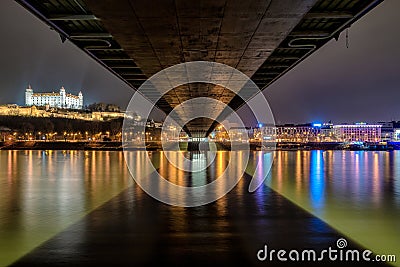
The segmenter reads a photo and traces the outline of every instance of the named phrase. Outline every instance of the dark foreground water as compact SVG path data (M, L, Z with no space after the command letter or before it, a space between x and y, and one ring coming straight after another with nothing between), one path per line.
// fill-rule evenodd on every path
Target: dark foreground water
M350 266L356 262L332 261L325 255L323 262L291 261L281 262L274 254L272 260L258 261L257 252L265 246L270 250L286 249L287 253L293 250L313 249L318 253L329 247L339 250L336 243L339 238L345 238L349 244L341 250L352 249L362 250L369 249L375 254L395 255L398 261L390 263L398 266L400 261L400 152L300 151L277 151L271 173L263 186L253 193L247 191L251 177L246 173L236 187L226 196L211 204L193 208L174 207L156 201L140 189L130 177L122 152L46 151L0 151L0 266L131 266L239 266L284 266L311 265ZM152 152L151 157L162 176L177 184L204 184L214 179L226 168L228 152L218 152L214 162L206 171L193 174L181 171L169 165L161 152ZM251 154L252 161L263 161L263 152L255 152ZM377 266L377 262L359 261L356 265Z

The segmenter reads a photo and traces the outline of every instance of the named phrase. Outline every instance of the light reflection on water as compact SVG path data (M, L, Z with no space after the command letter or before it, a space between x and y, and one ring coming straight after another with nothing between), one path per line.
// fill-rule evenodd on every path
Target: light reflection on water
M120 192L132 183L125 166L122 154L110 152L52 151L0 151L0 249L1 253L0 266L4 266L55 234Z
M277 192L289 199L294 203L325 221L331 226L348 236L360 244L372 250L376 253L399 253L400 241L400 193L400 155L400 151L388 152L344 151L314 151L277 152L272 172L266 184Z
M271 172L264 185L252 194L247 192L250 177L246 176L228 195L209 205L191 209L167 206L157 203L158 217L170 227L169 231L189 238L194 233L201 233L215 243L221 251L233 249L229 241L242 235L249 238L239 239L253 249L271 238L273 232L285 231L289 238L276 240L276 244L295 246L325 235L326 229L317 219L302 216L288 206L283 198L272 195L269 187L302 208L325 221L348 237L378 253L398 253L400 230L400 155L399 151L391 152L309 151L278 151ZM0 151L0 249L5 257L0 257L0 265L7 265L78 220L128 187L133 185L132 210L149 207L149 198L133 183L125 164L122 152L46 151ZM171 166L161 152L151 152L152 161L161 175L177 185L196 186L209 183L224 172L228 164L229 152L218 151L214 162L204 172L188 173ZM193 164L208 165L203 154L188 154L188 158L196 158ZM137 152L135 166L137 172L144 168L142 160L146 152ZM253 152L250 157L254 161L269 160L263 152ZM290 226L297 215L304 232ZM262 175L264 170L258 169L255 175ZM216 190L223 190L223 185ZM288 213L292 216L287 221ZM65 239L66 244L72 240Z

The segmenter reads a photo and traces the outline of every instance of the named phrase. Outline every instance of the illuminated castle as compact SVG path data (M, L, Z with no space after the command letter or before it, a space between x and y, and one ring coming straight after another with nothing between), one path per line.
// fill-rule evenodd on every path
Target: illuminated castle
M83 109L83 96L81 92L77 95L68 94L62 86L59 93L34 93L30 85L29 85L25 93L25 106L44 106L48 105L52 107L71 109Z

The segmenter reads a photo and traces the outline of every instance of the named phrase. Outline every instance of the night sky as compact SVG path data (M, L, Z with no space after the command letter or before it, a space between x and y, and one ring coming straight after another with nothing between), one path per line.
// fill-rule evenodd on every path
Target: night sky
M379 121L400 120L400 32L398 28L400 21L398 14L400 7L400 0L386 0L349 29L349 48L346 48L344 32L338 41L333 40L305 60L266 90L265 94L271 106L277 123L296 123L331 120L336 123L362 121L370 122ZM69 42L62 43L58 34L12 0L1 0L0 5L1 62L0 103L15 103L23 105L25 88L29 84L37 91L58 91L62 85L67 91L76 94L82 89L86 104L97 102L115 103L125 109L134 91Z

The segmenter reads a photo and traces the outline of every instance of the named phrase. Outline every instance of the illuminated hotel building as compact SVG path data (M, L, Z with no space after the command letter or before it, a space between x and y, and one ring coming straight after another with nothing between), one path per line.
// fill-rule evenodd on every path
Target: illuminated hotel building
M379 142L384 140L383 133L382 124L375 124L371 125L364 123L348 124L334 125L330 123L320 123L293 125L294 124L279 125L274 127L272 126L263 126L256 129L255 134L256 139L263 137L264 140L273 138L278 142L295 142L299 143L314 142L351 142L355 141L372 142ZM390 142L392 134L385 139ZM396 137L400 140L400 129L399 133Z
M382 125L378 124L374 125L370 125L365 123L358 123L354 124L333 125L333 129L335 134L338 139L343 142L352 142L357 141L372 142L376 142L381 141L381 131Z
M51 92L53 93L34 93L33 89L29 85L25 93L25 106L45 106L47 105L51 107L63 108L70 109L83 109L83 96L81 92L77 95L70 94L65 91L64 87L61 87L59 93Z

